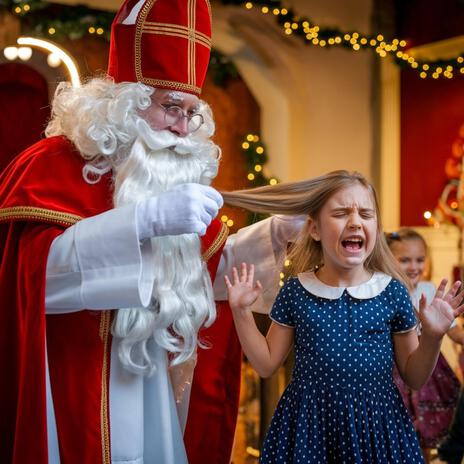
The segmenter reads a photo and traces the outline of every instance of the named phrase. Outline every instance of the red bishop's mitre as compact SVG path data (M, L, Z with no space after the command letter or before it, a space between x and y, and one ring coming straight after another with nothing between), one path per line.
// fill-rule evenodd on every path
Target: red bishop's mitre
M154 87L172 89L198 95L200 94L209 62L211 43L211 9L209 0L126 0L118 12L112 25L108 70L108 74L117 82L140 82Z

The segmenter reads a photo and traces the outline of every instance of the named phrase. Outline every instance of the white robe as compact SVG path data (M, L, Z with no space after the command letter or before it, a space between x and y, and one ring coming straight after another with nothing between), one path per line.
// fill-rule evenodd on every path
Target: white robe
M112 309L120 307L136 307L147 306L150 300L154 279L153 271L154 265L150 240L140 244L137 238L135 205L129 205L80 221L54 240L50 249L47 265L46 290L46 310L48 315L78 311L84 309ZM182 424L177 414L168 369L166 351L154 343L150 344L149 348L157 362L157 372L150 377L129 373L120 363L117 353L119 340L114 338L112 343L109 387L111 440L111 458L113 464L187 464L187 459L183 442L183 429L187 415L182 414ZM231 268L243 262L255 263L256 269L256 278L260 279L265 289L260 309L264 312L270 308L279 288L279 274L287 244L279 230L279 218L273 217L241 230L228 238L222 255L214 285L215 300L227 300L227 293L223 280L223 275L230 275ZM47 405L50 464L60 463L51 392L48 380L47 385Z

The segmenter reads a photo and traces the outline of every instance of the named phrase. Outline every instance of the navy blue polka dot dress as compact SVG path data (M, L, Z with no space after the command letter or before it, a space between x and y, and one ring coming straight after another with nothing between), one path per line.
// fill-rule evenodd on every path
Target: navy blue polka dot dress
M260 460L261 464L304 464L348 464L357 463L408 464L423 463L419 445L410 419L392 378L393 356L392 334L411 330L416 324L415 314L406 288L399 282L384 274L376 273L368 282L356 287L344 288L330 287L319 281L313 273L308 272L288 281L279 294L271 312L271 318L277 323L295 328L295 365L291 380L278 404L264 443Z

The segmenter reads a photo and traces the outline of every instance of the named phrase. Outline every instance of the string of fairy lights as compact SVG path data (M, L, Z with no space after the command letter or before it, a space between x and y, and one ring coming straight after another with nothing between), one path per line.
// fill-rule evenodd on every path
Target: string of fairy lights
M442 77L450 79L459 74L464 74L464 58L461 53L448 59L432 61L418 60L407 51L407 40L396 38L389 40L379 33L369 35L354 31L343 31L337 28L317 25L308 19L297 14L291 9L282 6L282 2L274 0L260 0L254 1L226 0L226 3L241 4L248 10L258 9L263 15L273 15L286 36L297 36L306 44L322 48L339 47L344 47L356 52L365 49L372 49L381 59L391 55L397 64L409 67L418 71L420 77L424 79L429 77L436 79Z
M437 79L441 77L450 79L458 75L464 75L464 57L462 53L445 60L426 61L417 59L407 51L408 44L406 40L397 38L389 40L379 33L369 35L354 31L344 31L335 27L327 27L316 24L309 19L297 14L293 9L285 7L281 0L257 0L253 1L233 0L221 0L223 4L234 5L243 7L247 10L258 10L264 15L269 15L273 16L286 37L296 36L306 44L322 48L343 47L354 52L368 49L373 50L381 59L391 55L398 65L416 70L421 78L429 78ZM95 10L82 6L75 6L51 4L42 0L6 0L0 7L4 6L24 21L27 27L37 34L52 37L66 36L71 39L81 37L86 34L97 35L109 40L111 23L115 13ZM58 14L49 14L53 10Z
M267 185L276 185L280 181L275 177L267 177L263 170L263 166L268 160L265 147L258 135L250 133L246 135L241 145L247 168L247 179L249 188ZM280 274L279 286L283 286L287 276L286 269L290 266L290 262L287 258L284 262L284 270ZM267 216L253 213L250 213L247 222L250 224L258 221ZM221 217L221 221L225 223L228 227L234 226L234 219L224 214Z
M243 153L247 169L247 178L248 188L257 187L267 185L275 185L278 183L278 179L274 177L269 177L265 174L263 169L264 165L268 160L265 147L258 134L248 133L241 143L241 148ZM267 215L263 215L254 213L250 213L247 219L247 223L250 224L256 222ZM222 214L221 219L228 227L232 227L234 224L234 219Z

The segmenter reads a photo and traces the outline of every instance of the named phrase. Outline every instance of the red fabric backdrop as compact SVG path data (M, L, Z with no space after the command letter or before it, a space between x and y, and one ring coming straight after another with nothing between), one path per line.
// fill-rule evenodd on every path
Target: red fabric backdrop
M433 209L447 181L444 169L446 160L451 154L452 144L457 137L460 126L464 123L464 77L458 76L452 79L421 79L415 70L406 70L401 72L401 225L406 226L426 225L423 215L424 211Z
M48 86L43 76L29 66L19 63L5 63L0 65L0 113L0 172L18 154L38 140L43 132L50 113L48 97Z

